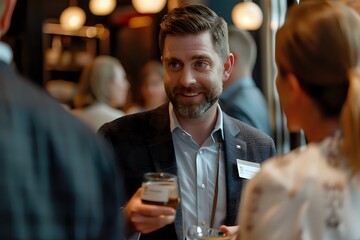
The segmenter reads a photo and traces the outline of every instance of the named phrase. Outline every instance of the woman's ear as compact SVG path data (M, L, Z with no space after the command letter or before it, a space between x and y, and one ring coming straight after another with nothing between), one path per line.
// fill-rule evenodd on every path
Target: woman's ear
M304 93L303 88L302 88L298 79L295 74L291 73L288 73L287 76L288 79L287 79L289 86L290 89L292 93L296 95Z
M232 71L234 63L234 55L231 53L230 53L225 61L224 66L223 78L223 82L225 82L229 77Z

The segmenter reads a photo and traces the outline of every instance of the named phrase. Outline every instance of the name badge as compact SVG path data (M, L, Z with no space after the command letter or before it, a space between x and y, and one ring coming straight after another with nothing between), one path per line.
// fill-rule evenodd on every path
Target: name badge
M239 176L240 178L251 179L260 169L260 164L255 162L253 162L237 159L237 164Z

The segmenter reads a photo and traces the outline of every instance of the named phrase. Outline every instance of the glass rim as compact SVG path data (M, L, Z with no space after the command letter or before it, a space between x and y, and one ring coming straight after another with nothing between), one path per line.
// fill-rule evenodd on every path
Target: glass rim
M163 179L175 179L176 181L177 177L175 174L173 174L165 172L148 172L144 174L144 178L152 178L160 180Z

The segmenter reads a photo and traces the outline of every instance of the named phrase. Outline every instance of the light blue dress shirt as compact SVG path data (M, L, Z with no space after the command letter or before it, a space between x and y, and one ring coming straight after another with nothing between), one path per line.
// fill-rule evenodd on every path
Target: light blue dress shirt
M11 48L6 43L2 42L0 42L0 61L2 61L9 64L13 61L12 60L13 56Z
M218 104L218 115L215 127L208 139L200 146L193 140L190 134L183 130L178 121L174 112L172 104L170 102L169 107L170 124L172 136L174 144L178 173L180 193L182 208L184 231L193 225L205 226L209 227L211 219L216 180L216 176L218 169L217 161L220 160L219 165L218 194L217 205L214 220L214 228L219 228L226 216L226 190L225 167L224 151L222 149L220 156L219 153L220 136L223 140L223 115L220 107Z

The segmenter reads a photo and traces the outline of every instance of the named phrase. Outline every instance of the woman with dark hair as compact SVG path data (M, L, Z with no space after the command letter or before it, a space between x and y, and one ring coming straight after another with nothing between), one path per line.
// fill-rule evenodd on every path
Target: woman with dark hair
M150 60L142 67L139 75L140 83L140 91L141 103L131 106L127 111L128 114L133 113L140 112L153 109L163 104L168 101L168 99L165 91L164 82L164 71L163 66L161 62L156 60Z

